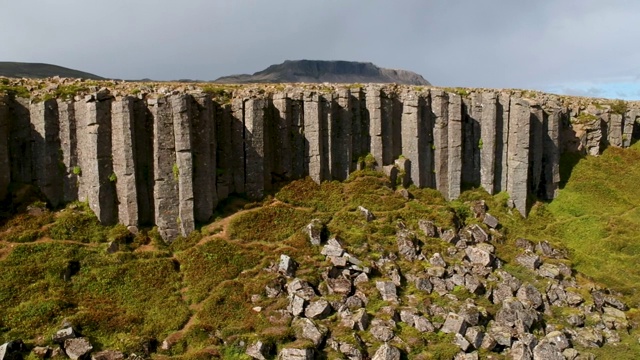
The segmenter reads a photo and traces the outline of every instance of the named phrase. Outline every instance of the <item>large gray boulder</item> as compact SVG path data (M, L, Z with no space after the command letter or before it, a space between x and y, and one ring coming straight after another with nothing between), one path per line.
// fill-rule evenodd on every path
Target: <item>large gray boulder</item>
M465 319L461 316L455 313L449 313L445 321L445 322L440 330L446 333L455 333L459 334L464 335L468 326L468 324Z
M278 355L278 360L314 360L314 349L308 348L303 349L291 348L284 348Z
M545 341L541 341L533 350L533 360L565 360L561 350L553 344Z
M396 285L392 282L376 281L376 287L384 301L396 302L397 304L398 300L396 289Z
M311 244L317 246L321 245L322 241L321 237L324 227L323 223L318 219L313 219L306 227L306 231L308 235Z
M327 329L321 326L316 325L312 320L305 318L295 318L292 323L292 327L298 339L306 339L311 341L316 347L320 345L323 341L327 333Z
M400 360L401 356L400 350L386 343L377 349L372 359L373 360Z
M92 351L93 347L87 338L83 337L78 338L74 338L65 340L64 344L64 348L67 355L71 360L83 359Z
M0 360L21 360L22 356L21 352L25 351L26 349L22 340L13 340L15 341L10 341L1 345L0 346Z
M263 342L261 341L256 341L247 347L245 354L255 359L262 360L267 360L267 358L269 351L269 346Z

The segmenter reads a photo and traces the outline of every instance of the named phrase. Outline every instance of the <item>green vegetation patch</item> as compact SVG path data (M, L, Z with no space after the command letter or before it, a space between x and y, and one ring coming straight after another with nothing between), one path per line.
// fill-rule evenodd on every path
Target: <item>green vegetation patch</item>
M308 211L296 209L286 205L277 204L270 206L264 207L242 213L232 219L229 225L228 230L229 236L233 239L242 239L243 242L260 242L275 243L283 241L301 229L313 219L313 214Z
M73 240L83 242L103 242L107 240L108 228L101 225L95 214L91 210L86 203L76 202L67 207L58 217L50 229L50 235L52 239L61 240Z
M310 178L306 177L304 179L292 182L286 185L276 193L275 197L279 200L298 207L308 207L320 212L334 212L340 210L345 204L345 195L343 191L343 184L336 181L328 182L324 182L319 185Z
M229 242L219 238L213 238L201 246L191 248L176 255L180 262L184 278L184 285L187 286L187 295L190 302L196 303L202 301L209 293L213 288L225 280L230 280L235 278L243 271L254 267L259 263L260 259L255 252L240 245Z

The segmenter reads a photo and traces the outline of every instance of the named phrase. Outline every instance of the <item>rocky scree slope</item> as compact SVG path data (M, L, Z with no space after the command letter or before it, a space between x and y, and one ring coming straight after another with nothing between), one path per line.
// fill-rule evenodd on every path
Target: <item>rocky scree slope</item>
M586 359L616 351L617 358L633 358L639 344L633 336L637 309L631 309L620 294L599 285L573 270L567 250L545 241L533 241L507 235L513 224L528 223L507 205L507 198L477 190L464 192L458 201L448 203L435 189L404 188L378 172L368 169L356 172L344 183L328 182L317 185L310 178L289 183L262 204L253 204L202 229L214 235L178 240L168 248L162 248L163 241L157 238L153 249L124 237L106 245L77 247L78 243L49 242L17 245L0 264L4 270L23 271L26 276L8 292L11 276L0 281L0 292L6 304L14 304L2 316L5 354L17 356L31 350L35 356L54 354L77 359L95 350L94 358L110 355L116 359L173 356L188 358L331 359L475 359L479 358L558 359ZM43 300L23 298L32 291L44 291L64 305L44 313ZM47 257L51 271L33 271L31 267ZM194 315L186 322L180 298L189 302ZM121 328L133 331L110 338L105 335ZM33 333L25 346L14 335ZM36 333L43 323L49 324L46 337ZM46 215L47 210L30 209L34 217ZM126 309L133 300L142 302L137 309ZM143 269L131 268L131 264L148 263ZM64 216L83 210L69 207ZM108 273L98 270L106 265L114 266ZM54 324L66 318L60 330ZM144 331L154 320L159 324ZM66 261L77 256L78 264ZM155 288L161 297L151 297ZM49 231L60 225L57 219Z
M560 155L566 152L597 155L608 146L628 147L639 134L640 103L564 97L520 90L449 89L373 84L365 86L318 85L208 86L167 83L86 82L68 79L39 81L2 79L4 95L0 100L0 198L6 198L10 183L35 185L53 207L76 200L85 200L103 224L121 223L135 232L139 226L156 225L162 237L169 242L194 230L195 224L209 222L219 202L234 194L244 194L252 199L260 199L278 183L309 176L316 182L347 179L350 173L368 164L388 173L397 172L405 185L435 188L448 199L455 200L466 186L481 186L491 194L505 191L510 195L510 206L526 216L533 198L555 199L560 185Z
M422 76L410 71L381 68L371 63L344 61L296 60L288 60L280 64L272 65L267 68L252 75L247 74L226 76L219 78L214 82L231 84L246 83L367 83L394 83L408 85L431 85Z

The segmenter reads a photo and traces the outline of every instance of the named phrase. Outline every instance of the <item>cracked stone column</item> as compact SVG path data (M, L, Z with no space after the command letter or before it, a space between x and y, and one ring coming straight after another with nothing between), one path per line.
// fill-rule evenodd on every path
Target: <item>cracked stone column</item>
M368 86L366 89L366 107L369 117L370 152L376 162L376 164L380 169L383 165L383 151L384 147L383 142L383 119L382 110L381 91L379 87L375 86Z
M480 185L480 142L481 136L480 132L481 126L480 124L482 115L482 95L478 92L471 92L468 97L462 97L462 111L463 143L462 148L463 154L462 159L462 182L476 186Z
M420 98L417 93L411 91L402 94L403 110L401 121L401 125L402 147L401 152L406 158L410 160L410 168L408 173L410 181L417 186L424 187L426 182L426 175L425 163L427 154L423 151L422 146L423 138L427 135L425 130L422 125L422 111Z
M636 120L640 115L640 109L629 109L625 114L624 119L622 139L622 147L628 147L631 145L631 141L633 137L633 131L635 122L636 124Z
M495 189L494 182L495 178L496 142L497 106L497 97L495 93L491 92L483 92L481 101L482 113L480 124L481 128L481 135L480 139L481 143L480 149L480 179L481 185L489 194L493 194Z
M322 171L321 180L332 180L332 171L334 163L333 152L334 145L333 142L336 139L332 136L335 130L333 126L337 126L337 121L336 106L335 102L336 94L332 92L330 93L320 95L321 119L321 124L322 134L321 138L322 143L321 162Z
M115 182L118 202L118 218L120 223L130 227L136 227L139 225L138 208L138 193L136 175L135 151L136 147L135 143L136 139L134 119L134 103L135 99L131 97L126 97L117 99L112 102L112 137L113 159L113 168L116 178Z
M381 92L381 106L382 138L382 166L393 164L395 159L400 155L394 151L394 143L399 143L399 141L394 141L394 136L400 131L397 128L400 122L401 110L397 117L394 108L399 108L394 105L394 99L390 98L391 95Z
M81 201L88 201L89 205L101 223L105 225L112 225L118 222L118 211L116 200L115 182L113 178L112 151L111 106L112 98L108 91L101 91L94 94L88 95L82 100L75 103L75 111L77 122L78 161L81 174L79 178L79 196Z
M291 140L290 142L292 151L291 152L291 179L299 179L304 178L307 159L305 155L304 117L304 102L302 99L303 95L301 91L296 90L288 96L291 100Z
M622 146L623 124L623 115L615 113L611 113L610 116L609 126L608 133L608 140L609 144L615 146L620 147Z
M232 165L233 158L232 135L232 116L231 105L225 104L217 107L216 118L215 116L216 135L215 139L216 143L216 167L215 172L217 196L219 201L226 199L232 191L234 183Z
M0 95L0 201L7 197L9 184L11 180L11 170L9 154L9 129L10 125L9 118L9 110L8 97L5 95Z
M273 172L282 180L292 178L292 160L293 156L292 141L292 134L291 123L292 119L291 100L287 97L286 93L274 93L272 101L274 112L274 120L276 123L276 142L273 148L275 161L273 165Z
M510 101L510 120L508 138L508 155L507 159L508 163L507 187L506 189L510 196L510 201L523 217L527 215L527 200L529 185L528 179L529 175L529 158L530 126L531 116L529 103L525 100L513 96Z
M460 95L449 93L448 116L448 189L447 200L453 200L459 197L461 191L462 169L462 143L463 139L462 116L462 100Z
M203 223L209 221L212 216L218 202L216 182L217 163L216 162L216 133L215 108L213 102L209 96L205 94L192 95L193 103L193 109L192 140L194 203L194 217L195 221Z
M508 140L510 116L510 94L506 93L500 93L497 97L496 134L495 149L496 156L495 163L494 192L506 191L507 187L507 180L508 164L507 160L508 156Z
M147 103L153 119L153 154L154 188L155 223L162 238L169 243L174 240L181 234L180 203L178 193L179 169L176 157L176 141L175 143L172 109L166 97L161 96L157 98L150 98Z
M321 182L324 170L321 157L324 152L323 146L322 135L323 131L320 99L318 94L314 92L304 92L304 125L305 147L305 164L307 165L306 172L316 184Z
M151 226L155 223L154 184L154 125L154 119L145 101L140 97L131 98L133 113L132 124L135 137L133 142L135 146L134 153L135 175L138 204L138 222L140 226Z
M62 202L68 202L78 200L78 176L74 173L74 169L78 166L77 147L76 120L74 102L57 99L59 128L60 147L62 151L62 162L65 167L62 180L63 184L63 189Z
M31 184L34 179L33 168L32 137L30 119L30 100L25 98L16 98L10 100L10 119L9 123L10 135L9 141L11 170L11 181L16 183Z
M360 157L366 155L369 151L368 149L370 141L368 134L369 127L367 122L365 123L362 109L364 106L364 95L361 88L360 87L350 90L350 101L352 125L352 163L350 166L352 171L356 169L356 163Z
M448 197L449 193L449 188L448 175L449 171L448 166L449 157L448 150L448 140L449 120L448 112L449 102L447 93L438 89L430 89L431 105L431 110L433 114L433 168L436 188L444 197Z
M240 98L233 98L231 105L231 135L231 159L229 163L231 167L232 179L232 188L230 191L239 194L245 193L245 187L244 185L246 180L245 165L245 148L244 144L245 132L245 118L244 99Z
M172 115L175 146L175 153L177 169L179 211L178 218L178 228L182 236L186 236L195 229L194 207L193 158L192 154L193 148L192 122L193 118L193 100L191 96L186 94L171 95L168 100L171 107Z
M245 162L246 176L245 191L249 198L254 200L261 199L264 195L265 185L267 181L266 177L271 171L265 166L266 144L265 112L267 107L267 99L247 99L244 104L245 110Z
M422 160L419 169L420 173L420 186L423 187L435 188L434 167L434 136L433 132L434 124L434 119L431 108L431 102L429 90L424 90L418 94L419 98L419 107L421 110L421 134L421 140L419 143L419 152L422 154L424 162Z
M529 156L530 168L529 172L530 190L533 195L538 196L542 174L542 164L544 148L544 127L544 113L539 103L535 101L529 100L531 113L530 128L530 149Z
M340 89L336 94L334 101L334 110L332 119L331 132L330 136L331 140L331 157L332 161L331 168L331 178L335 180L343 181L347 179L350 173L352 162L352 151L353 141L352 128L351 95L349 89Z
M544 150L543 154L544 194L545 199L551 200L557 197L559 189L560 181L559 165L560 157L560 131L562 124L563 112L558 103L556 106L547 110L545 125Z
M63 164L60 155L59 124L57 102L53 99L30 104L30 118L32 129L33 172L35 183L51 205L55 208L62 202L63 194Z

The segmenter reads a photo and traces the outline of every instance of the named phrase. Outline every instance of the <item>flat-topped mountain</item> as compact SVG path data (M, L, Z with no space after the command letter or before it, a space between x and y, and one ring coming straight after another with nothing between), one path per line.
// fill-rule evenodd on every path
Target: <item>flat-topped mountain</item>
M381 68L369 62L335 61L305 60L288 60L281 64L272 65L267 68L252 75L247 74L233 75L219 78L214 82L223 83L291 83L301 82L310 83L321 83L325 82L338 83L394 83L410 85L429 85L431 84L420 75L411 71Z
M103 78L94 74L55 65L42 63L3 62L0 62L0 76L19 78L44 78L57 76L71 78L77 78L101 80Z

